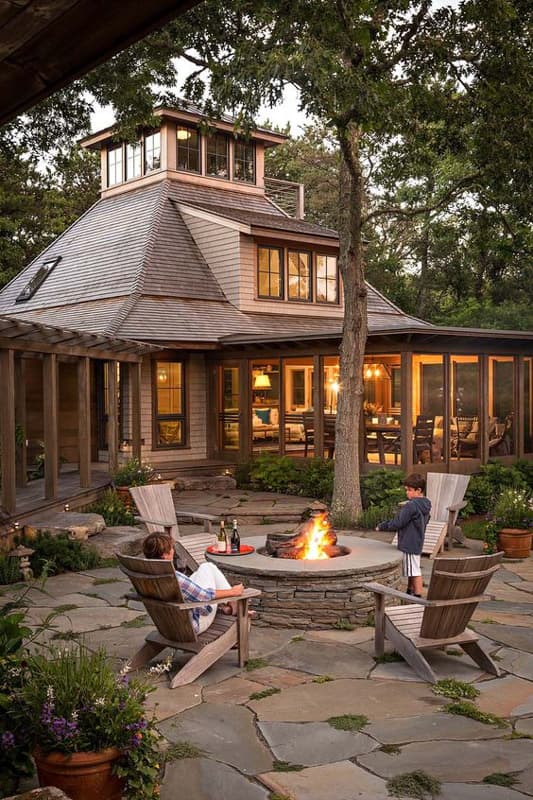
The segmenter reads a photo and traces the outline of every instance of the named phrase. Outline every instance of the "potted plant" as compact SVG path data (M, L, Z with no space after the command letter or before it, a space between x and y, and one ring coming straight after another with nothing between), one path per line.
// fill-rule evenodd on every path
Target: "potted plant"
M10 713L17 725L25 727L36 765L41 786L53 785L61 789L73 800L121 800L122 796L132 800L151 800L159 795L159 757L158 738L153 721L147 718L143 704L150 688L138 680L130 680L124 672L118 675L113 671L104 650L90 651L83 645L61 650L52 648L44 655L39 653L28 657L23 667L24 674L20 689L13 693Z
M154 470L150 465L140 461L135 458L131 458L118 468L112 475L112 480L115 490L129 510L132 505L132 501L129 491L129 487L146 485L155 482L160 479L160 475L156 475Z
M489 535L497 530L497 540L499 549L504 552L505 556L511 558L524 558L528 556L531 548L533 517L533 498L527 490L512 488L504 488L495 504L492 515L492 520L489 524Z

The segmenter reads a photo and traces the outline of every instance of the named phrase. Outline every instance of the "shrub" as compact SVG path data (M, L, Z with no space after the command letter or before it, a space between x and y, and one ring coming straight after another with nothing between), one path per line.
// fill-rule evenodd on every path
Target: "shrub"
M34 552L30 559L31 567L35 576L39 576L45 572L56 574L69 571L77 572L100 567L103 562L96 550L76 540L72 540L65 534L52 535L44 533L31 540L22 540L25 545L32 548Z
M393 502L387 505L382 505L372 506L363 510L357 520L357 527L367 529L374 530L378 523L382 522L391 518L395 515L397 508L397 504Z
M0 556L0 585L17 583L20 577L20 567L18 558L5 556Z
M134 525L134 516L119 495L111 489L107 489L98 501L92 504L85 509L86 512L96 513L101 515L104 519L107 526L130 525Z
M533 523L533 501L531 496L527 490L511 488L504 488L501 492L497 500L494 505L493 511L494 521L498 529L507 528L529 528Z
M319 458L313 458L306 461L299 475L298 489L298 493L307 497L313 497L329 503L331 500L333 492L334 470L334 462L331 460L327 460Z
M463 510L462 515L475 514L484 514L492 511L495 503L504 488L526 489L533 479L533 469L525 462L520 462L510 467L505 466L499 463L489 461L476 475L472 476L464 498L468 504Z
M241 462L235 467L234 476L237 486L237 488L246 489L251 487L251 473L253 462L251 461L244 461L246 462Z
M141 463L138 459L132 458L127 461L112 474L112 480L115 486L140 486L148 484L156 479L155 471L149 464Z
M405 499L405 492L403 487L404 473L395 470L380 469L361 476L360 484L363 508L367 510L370 506L393 507Z
M294 462L290 457L286 456L279 457L266 453L258 456L258 458L253 462L251 470L251 484L254 489L282 492L287 492L294 493L299 476L299 471Z

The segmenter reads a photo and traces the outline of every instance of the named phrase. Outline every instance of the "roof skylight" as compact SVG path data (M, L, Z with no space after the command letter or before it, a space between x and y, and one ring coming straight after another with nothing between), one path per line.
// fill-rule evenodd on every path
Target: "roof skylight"
M61 256L46 260L39 268L17 297L15 301L17 303L29 300L36 292L44 282L56 265L61 260Z

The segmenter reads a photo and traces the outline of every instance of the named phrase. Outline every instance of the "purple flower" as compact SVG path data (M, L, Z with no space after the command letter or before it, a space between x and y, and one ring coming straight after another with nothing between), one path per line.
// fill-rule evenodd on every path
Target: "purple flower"
M2 747L6 750L11 748L15 746L15 737L13 733L9 731L3 733L0 739Z

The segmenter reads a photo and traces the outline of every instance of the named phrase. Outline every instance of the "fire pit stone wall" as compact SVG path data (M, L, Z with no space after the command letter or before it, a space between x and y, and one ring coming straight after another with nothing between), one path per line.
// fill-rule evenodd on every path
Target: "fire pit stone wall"
M366 624L374 606L373 595L361 587L364 582L376 581L397 588L399 583L401 555L392 547L383 543L350 536L339 536L339 544L350 548L350 554L338 558L321 561L274 559L259 552L236 558L209 555L208 558L218 564L232 584L240 582L261 590L262 595L253 605L258 614L254 624L276 627L289 627L309 629L320 629L329 628L342 621L362 625ZM246 544L258 545L258 539L245 539Z

